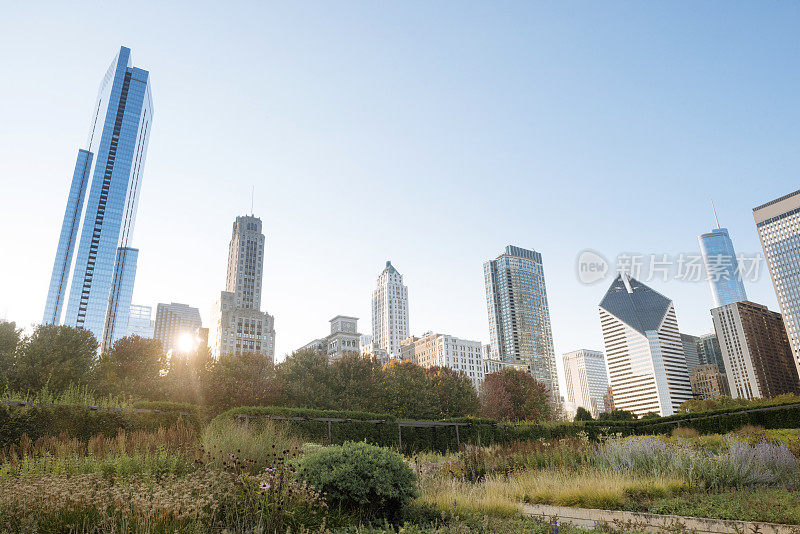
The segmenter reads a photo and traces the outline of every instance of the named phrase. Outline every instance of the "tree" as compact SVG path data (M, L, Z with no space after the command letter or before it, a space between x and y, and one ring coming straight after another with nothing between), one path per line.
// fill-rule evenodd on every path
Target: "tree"
M229 408L239 406L254 406L275 404L277 400L277 390L272 360L265 355L253 353L244 353L239 355L223 355L218 359L212 362L206 371L201 375L202 391L203 400L205 404L221 408Z
M591 413L583 407L579 406L576 411L575 418L574 416L574 421L592 421L593 419Z
M382 364L371 358L362 357L359 353L346 353L341 358L330 365L328 376L328 384L332 398L337 408L361 411L374 411L378 404L379 406Z
M97 353L98 343L90 331L63 325L37 325L32 335L23 340L16 359L16 388L21 391L38 391L46 385L53 391L61 392L70 384L84 384L88 381Z
M165 392L166 398L176 402L183 402L200 405L206 405L204 389L210 389L208 384L215 361L207 347L202 347L190 354L181 354L173 353L166 363L166 371L160 379L161 390Z
M477 393L470 378L464 373L460 373L450 368L434 366L425 370L431 388L438 401L437 405L438 411L436 418L442 418L459 417L477 415L480 409L480 404Z
M108 352L101 355L95 370L96 383L94 387L105 393L125 394L143 398L159 398L161 394L159 380L167 365L167 359L159 340L147 339L135 335L118 339Z
M549 403L550 397L547 387L533 378L528 372L508 368L501 371L487 375L484 380L481 398L482 412L485 417L501 420L522 420L543 421L549 419L552 414L552 408Z
M409 361L393 360L382 367L381 386L381 410L401 418L414 419L432 419L437 417L440 412L437 406L438 399L430 386L425 370L421 366Z
M605 421L630 421L637 420L637 416L632 412L620 409L616 409L610 412L604 412L599 415L598 420Z
M321 409L342 409L336 405L330 384L331 371L326 354L312 350L300 350L293 353L282 362L276 366L276 380L281 405Z
M21 329L17 329L15 322L0 321L0 391L13 386L16 363L17 351L21 341Z
M650 411L651 412L648 412L642 416L642 419L656 419L661 417L658 413Z

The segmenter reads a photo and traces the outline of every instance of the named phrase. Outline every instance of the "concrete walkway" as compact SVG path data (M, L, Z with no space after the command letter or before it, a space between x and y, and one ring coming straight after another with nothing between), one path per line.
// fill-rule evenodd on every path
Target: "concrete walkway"
M526 516L547 521L555 520L560 524L570 524L577 527L590 528L603 523L620 530L633 530L657 534L669 533L674 534L688 533L711 534L800 534L800 525L787 525L771 523L700 518L633 512L575 508L536 504L538 505L521 505L521 511Z

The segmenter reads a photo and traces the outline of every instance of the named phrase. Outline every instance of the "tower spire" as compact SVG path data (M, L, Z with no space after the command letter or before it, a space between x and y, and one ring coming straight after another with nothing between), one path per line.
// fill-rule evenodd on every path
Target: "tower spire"
M710 199L716 223L716 228L720 228L720 226L717 213L715 207L713 199L714 198Z

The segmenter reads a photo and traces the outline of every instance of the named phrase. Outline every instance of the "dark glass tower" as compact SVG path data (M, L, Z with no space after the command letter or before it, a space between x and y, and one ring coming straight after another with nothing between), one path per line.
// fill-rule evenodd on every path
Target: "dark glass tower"
M43 323L65 324L90 330L106 349L126 332L139 250L130 247L133 231L153 111L148 72L132 66L129 48L122 47L103 78L93 111L87 147L79 150L64 217L45 308ZM61 315L66 301L66 312Z

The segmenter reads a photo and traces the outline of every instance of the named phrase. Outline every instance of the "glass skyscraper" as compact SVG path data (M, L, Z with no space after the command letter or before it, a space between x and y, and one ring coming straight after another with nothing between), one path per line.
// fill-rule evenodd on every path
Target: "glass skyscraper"
M560 398L548 303L541 253L509 245L499 257L484 264L484 273L490 332L491 358L510 364L525 366L534 378L547 385L555 402Z
M129 48L121 47L102 80L92 115L87 147L79 150L68 198L48 293L43 322L69 325L90 330L105 349L126 334L138 253L137 249L130 247L152 119L153 109L148 72L132 66Z
M780 307L797 368L800 374L800 190L799 190L753 209L754 217L769 270Z
M737 302L746 301L747 297L742 281L734 248L727 229L723 228L716 228L709 233L703 234L697 237L705 266L707 279L711 290L714 308Z

